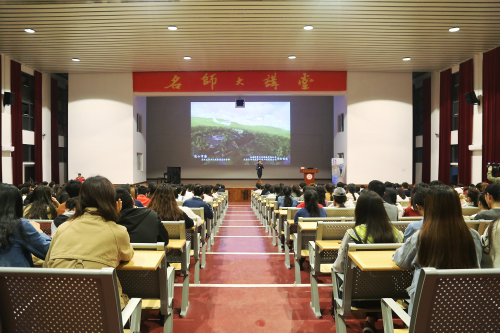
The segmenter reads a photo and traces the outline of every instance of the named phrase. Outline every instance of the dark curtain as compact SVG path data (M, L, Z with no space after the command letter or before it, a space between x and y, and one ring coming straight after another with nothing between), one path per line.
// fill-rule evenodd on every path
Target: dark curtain
M450 184L451 142L451 123L452 101L451 103L452 95L452 73L451 68L440 73L440 109L439 144L439 165L438 176L439 180L446 184Z
M472 142L473 114L473 105L467 105L464 95L465 94L474 90L474 75L473 58L460 64L459 74L459 104L458 127L458 178L459 182L465 185L471 184L472 166L471 167L472 152L468 149Z
M59 183L59 149L58 126L58 81L54 79L51 79L51 177L53 182Z
M487 173L486 166L488 162L495 162L500 163L500 131L498 127L500 120L500 47L483 54L483 129L483 166L482 175L483 181L487 181Z
M11 92L15 94L15 101L11 108L12 136L12 146L15 148L12 154L13 168L13 184L16 186L23 183L23 154L22 131L22 99L21 76L21 64L11 60Z
M431 115L431 78L428 78L423 81L423 142L422 169L422 181L428 184L431 180Z
M34 132L35 154L34 158L35 164L35 181L39 183L43 182L42 142L42 73L35 71L35 97L34 114L35 128Z

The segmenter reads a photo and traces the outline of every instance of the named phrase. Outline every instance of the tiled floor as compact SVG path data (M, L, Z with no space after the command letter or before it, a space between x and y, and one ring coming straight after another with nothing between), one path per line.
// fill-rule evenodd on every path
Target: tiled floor
M272 245L272 239L266 233L249 205L234 205L230 204L218 236L226 237L215 237L215 244L212 248L213 253L207 253L207 263L205 269L200 270L200 285L190 285L190 305L186 318L179 318L181 287L175 287L174 313L174 332L219 332L224 333L249 332L335 332L335 324L330 314L332 286L320 286L319 290L321 307L323 315L322 319L316 319L310 307L310 279L308 271L301 271L302 286L294 286L294 269L287 269L284 264L285 257L284 253L278 254L277 247ZM142 332L163 332L157 310L143 313ZM357 318L350 317L348 321L348 333L362 332L362 317ZM324 278L324 283L331 284L331 278ZM293 257L289 257L293 264ZM377 325L382 328L381 322Z

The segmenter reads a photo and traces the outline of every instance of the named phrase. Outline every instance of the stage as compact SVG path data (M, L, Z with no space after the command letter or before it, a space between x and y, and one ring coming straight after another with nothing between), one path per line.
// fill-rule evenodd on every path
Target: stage
M255 186L258 179L227 179L223 180L209 179L182 179L182 184L186 185L189 184L196 184L198 183L203 185L208 184L208 185L223 184L229 193L229 202L250 202L251 198L251 191L257 188ZM273 185L282 183L286 185L290 185L298 184L304 181L303 178L299 179L264 179L261 180L263 184L268 183ZM331 182L331 179L316 179L316 184L326 184ZM149 182L156 182L157 179L150 179L144 184L146 187Z

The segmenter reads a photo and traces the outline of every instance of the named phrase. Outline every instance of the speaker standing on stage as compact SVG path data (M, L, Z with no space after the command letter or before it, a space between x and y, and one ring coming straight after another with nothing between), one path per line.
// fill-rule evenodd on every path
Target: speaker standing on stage
M256 165L256 167L258 179L259 182L262 183L261 179L262 177L262 170L264 167L264 165L263 165L261 160L260 159Z

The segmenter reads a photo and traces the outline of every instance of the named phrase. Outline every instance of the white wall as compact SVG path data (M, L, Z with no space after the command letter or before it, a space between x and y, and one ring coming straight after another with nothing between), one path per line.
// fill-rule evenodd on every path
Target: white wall
M439 138L435 134L439 134L440 112L440 72L433 72L431 75L431 180L438 180L439 156Z
M1 139L2 153L2 181L6 183L13 183L12 159L10 150L12 149L11 122L11 106L3 106L3 103L0 103L0 107L2 120L2 135ZM10 74L10 65L11 61L9 57L3 54L1 58L2 74L0 80L0 85L1 95L5 92L10 92L10 83L11 79Z
M68 178L75 178L79 172L86 178L97 175L105 176L114 184L133 183L134 150L133 141L133 86L132 73L106 73L104 74L69 74L68 139Z
M347 113L349 117L347 124L347 181L357 183L367 183L375 179L383 181L402 182L412 182L412 117L412 73L406 73L347 72Z
M42 163L43 169L42 174L43 180L48 181L52 181L57 182L57 179L51 179L51 78L50 74L44 73L42 75Z
M133 130L133 152L134 156L133 175L133 183L146 182L146 144L147 132L146 125L147 101L147 97L142 97L134 96L133 101ZM137 153L143 153L143 171L138 170L137 165ZM137 114L142 114L142 133L137 131Z
M346 161L347 153L347 124L348 120L347 109L347 96L334 96L334 124L333 128L334 138L334 153L332 157L337 158L339 153L344 153L344 159L345 171L344 176L346 176L349 171ZM337 132L338 128L338 115L342 114L344 112L344 132Z

